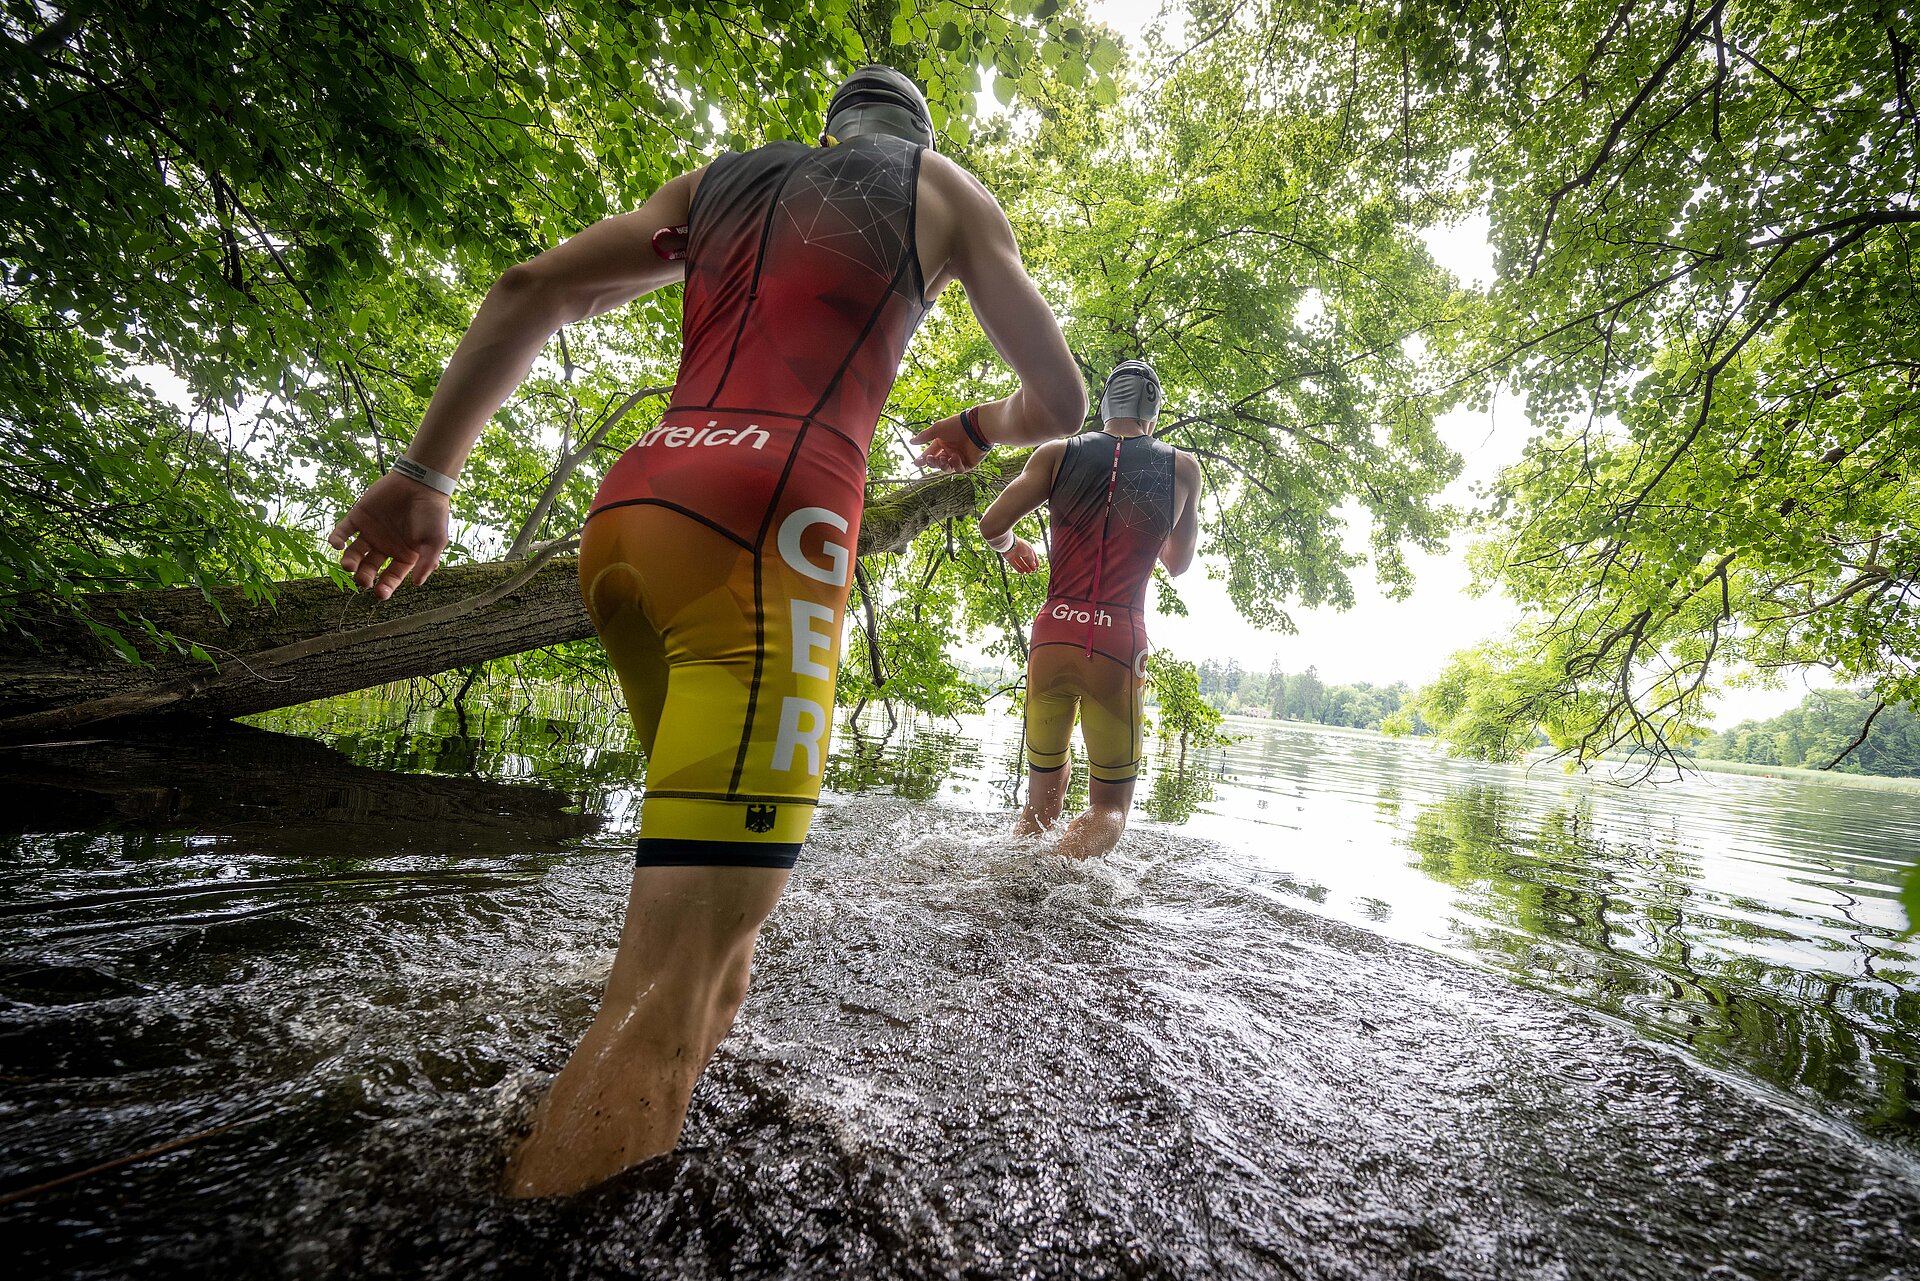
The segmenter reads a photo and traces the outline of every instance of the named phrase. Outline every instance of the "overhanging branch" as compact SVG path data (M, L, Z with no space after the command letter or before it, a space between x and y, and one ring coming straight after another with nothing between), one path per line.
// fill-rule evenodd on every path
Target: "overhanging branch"
M442 568L424 587L408 586L385 602L345 590L330 577L280 583L273 601L250 601L240 587L218 589L208 596L193 588L86 595L79 599L93 617L120 628L142 649L143 666L112 658L80 619L47 603L17 611L0 648L0 740L42 738L110 722L158 715L230 718L489 661L594 635L581 599L573 541L561 538L528 558ZM972 473L919 478L868 501L857 551L862 556L899 553L931 525L971 515L1010 481L1012 474L989 464ZM210 661L187 654L193 644L214 658ZM172 642L147 636L142 620Z

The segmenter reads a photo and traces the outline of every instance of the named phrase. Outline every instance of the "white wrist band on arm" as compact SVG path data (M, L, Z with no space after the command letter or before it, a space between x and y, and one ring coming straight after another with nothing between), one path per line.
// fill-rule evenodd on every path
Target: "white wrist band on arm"
M984 539L988 546L998 554L1004 555L1013 545L1015 541L1015 536L1011 528L997 539L991 538Z
M449 496L455 492L456 484L453 478L423 465L401 454L395 458L390 470Z

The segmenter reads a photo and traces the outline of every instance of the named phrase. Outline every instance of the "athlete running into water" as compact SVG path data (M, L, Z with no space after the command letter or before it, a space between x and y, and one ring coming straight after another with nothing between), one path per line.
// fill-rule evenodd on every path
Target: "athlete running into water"
M819 796L870 441L910 336L940 290L958 279L985 332L1021 379L1015 393L938 423L916 437L930 466L971 467L992 443L1033 444L1073 432L1086 414L1086 391L1052 314L1024 270L1007 218L977 179L933 152L928 106L910 79L872 66L850 76L830 102L821 148L786 141L727 156L668 182L635 212L604 221L500 277L454 354L403 462L367 490L330 537L358 582L384 598L410 574L424 582L447 543L449 478L555 330L685 278L682 358L670 408L604 477L582 536L580 568L584 599L616 669L649 761L636 865L622 938L596 1020L554 1083L508 1173L519 1195L572 1193L676 1144L692 1087L743 1002L756 935L784 888Z
M1145 628L1145 595L1156 558L1175 576L1188 569L1196 551L1200 470L1193 456L1151 438L1162 398L1158 377L1144 361L1128 360L1109 374L1099 405L1104 428L1036 448L1022 472L979 519L982 536L1020 573L1032 572L1040 566L1036 551L1011 531L1020 518L1045 503L1050 515L1051 557L1048 598L1032 628L1026 691L1026 753L1029 769L1028 798L1014 830L1021 836L1046 831L1058 820L1069 777L1071 731L1078 710L1090 774L1089 809L1069 823L1059 848L1071 858L1095 857L1114 848L1125 828L1142 751L1141 706L1149 645Z

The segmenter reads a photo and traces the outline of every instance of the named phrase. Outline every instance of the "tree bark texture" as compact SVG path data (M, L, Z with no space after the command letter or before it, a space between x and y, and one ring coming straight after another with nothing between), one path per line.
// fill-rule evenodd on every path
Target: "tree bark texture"
M211 600L193 588L94 594L85 601L94 618L113 625L138 646L148 665L134 665L117 656L79 621L51 607L29 608L16 620L21 628L0 637L0 740L44 739L115 721L164 716L231 718L469 665L594 635L579 594L576 557L555 556L445 567L423 587L406 585L384 604L318 577L282 583L271 602L248 602L238 589L215 590ZM900 552L930 525L970 515L1012 478L988 465L973 474L922 478L868 499L857 552L862 556ZM190 656L141 629L139 621L203 649L211 661Z

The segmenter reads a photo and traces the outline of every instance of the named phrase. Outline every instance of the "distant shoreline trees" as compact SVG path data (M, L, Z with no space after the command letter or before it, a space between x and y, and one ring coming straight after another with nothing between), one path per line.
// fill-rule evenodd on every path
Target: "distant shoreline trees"
M1405 681L1376 686L1370 683L1329 684L1321 680L1314 665L1298 673L1286 673L1275 660L1264 673L1244 669L1236 658L1222 663L1211 658L1197 665L1200 696L1221 713L1289 720L1345 727L1379 730L1386 719L1401 709L1412 689ZM1412 732L1423 735L1433 732L1424 722L1416 722Z
M1895 777L1920 777L1920 715L1895 703L1884 704L1871 690L1815 689L1800 705L1767 720L1748 720L1692 744L1691 755L1702 759ZM1398 712L1408 718L1406 732L1423 736L1435 733L1407 700L1414 691L1406 682L1327 684L1312 665L1302 672L1286 673L1275 661L1265 673L1248 671L1236 660L1206 660L1196 665L1200 697L1221 713L1380 731Z
M1698 744L1693 751L1699 758L1898 777L1920 777L1920 717L1906 707L1888 703L1872 716L1881 699L1870 690L1814 690L1801 705L1765 721L1747 720ZM1871 716L1864 738L1859 732Z

